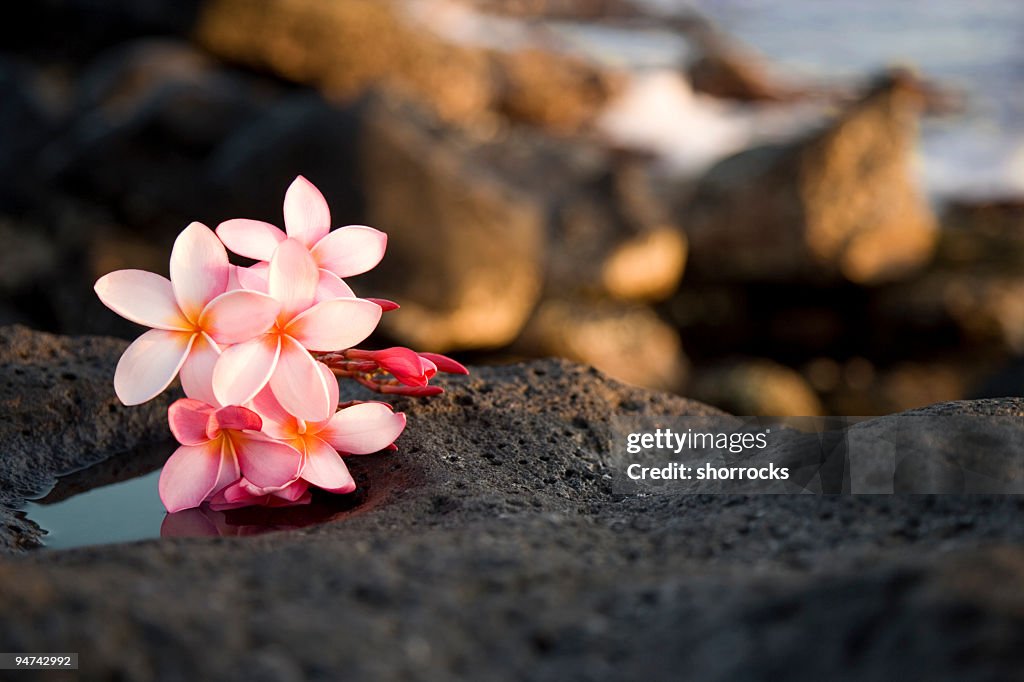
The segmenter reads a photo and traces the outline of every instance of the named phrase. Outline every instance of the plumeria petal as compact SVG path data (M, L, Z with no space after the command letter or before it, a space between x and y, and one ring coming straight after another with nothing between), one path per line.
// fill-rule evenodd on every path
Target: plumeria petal
M150 272L139 270L119 270L103 276L96 282L94 289L101 301L109 308L121 316L133 322L157 329L187 331L192 329L192 325L185 318L178 307L170 280Z
M259 431L262 427L262 421L259 415L252 410L239 406L229 406L218 409L212 414L207 426L207 436L215 439L223 430L242 431L246 430Z
M239 267L236 269L235 274L242 288L265 293L269 293L269 262L259 262L247 268Z
M267 222L247 219L231 219L220 224L216 229L216 233L226 247L237 255L261 261L269 261L279 242L283 241L286 237L285 233L277 227Z
M168 512L172 513L185 509L197 507L214 492L221 478L223 459L220 439L196 445L181 445L171 456L165 464L161 473L158 486L160 498Z
M339 277L335 274L327 270L321 268L319 271L319 278L315 298L315 302L320 302L326 300L332 300L338 298L354 298L356 293Z
M241 475L239 463L232 443L230 439L225 438L220 440L222 445L221 454L221 465L217 481L212 491L211 496L219 492L239 479Z
M223 497L224 502L235 504L240 502L253 503L257 503L254 499L263 497L267 494L253 487L243 477L237 481L224 489L218 497Z
M298 478L302 464L302 454L293 447L258 434L241 434L235 431L231 436L242 475L253 484L263 489L280 489Z
M310 483L330 492L341 493L348 493L355 490L356 484L343 460L335 450L326 442L315 436L309 436L305 439L306 451L306 457L302 472L302 478Z
M332 372L328 366L322 362L317 361L317 365L323 378L328 390L329 402L332 407L332 411L331 416L333 416L333 411L336 410L340 400L340 389L337 377Z
M115 371L114 382L115 392L124 405L135 405L148 401L163 391L175 377L185 360L196 335L189 332L158 330L153 329L143 334L129 346L119 360Z
M277 440L289 440L297 436L300 423L303 423L282 407L268 385L258 393L251 403L252 409L259 414L263 421L262 431L268 436Z
M308 250L300 243L293 239L287 239L280 244L274 254L269 266L268 293L282 304L282 308L279 319L283 323L307 309L313 304L319 279L319 271Z
M296 503L302 499L308 497L309 486L307 482L300 479L272 493L273 497L285 502Z
M229 265L226 250L213 231L201 223L193 222L177 237L172 251L170 265L170 277L178 306L189 321L196 322L204 307L215 297L226 291L229 279Z
M200 400L186 398L175 401L168 409L168 420L171 432L180 444L192 446L201 444L210 440L207 434L207 425L216 408Z
M382 312L388 312L400 309L401 306L397 303L391 300L373 297L368 297L363 300L368 300L376 304L382 308Z
M359 225L351 225L334 230L321 239L312 247L311 252L319 267L330 271L342 278L349 277L364 273L375 267L383 258L387 243L387 235L371 227Z
M324 428L319 431L316 435L326 441L336 450L342 453L356 455L376 452L387 447L401 434L405 427L407 417L402 413L394 413L388 405L373 402L354 405L338 411Z
M269 383L271 389L282 407L299 419L315 422L328 419L337 405L330 405L330 392L316 360L295 340L287 336L282 336L279 360Z
M280 337L275 334L268 334L247 342L232 346L223 351L215 366L213 374L213 390L220 405L241 405L247 403L267 384L277 365L280 351Z
M214 405L218 402L213 391L212 381L214 368L220 355L220 349L205 333L199 333L196 338L179 372L180 381L186 396Z
M300 175L292 183L286 192L283 211L286 230L288 237L296 239L309 249L328 233L331 224L329 208L321 192L309 181Z
M420 355L408 348L402 347L394 347L381 350L368 352L365 354L379 364L381 368L393 375L396 379L404 384L412 386L426 386L429 380L436 372L436 368L432 362L424 360Z
M446 373L468 375L469 371L466 367L454 360L444 355L426 352L421 352L420 356L432 362L439 371Z
M286 333L294 338L307 349L318 351L335 351L349 348L366 339L373 331L381 318L382 312L380 306L362 299L348 298L321 302L295 317L286 328Z
M268 295L254 291L238 290L227 292L216 297L204 309L198 320L199 326L216 341L223 344L236 344L248 341L267 332L274 324L281 307L280 303Z

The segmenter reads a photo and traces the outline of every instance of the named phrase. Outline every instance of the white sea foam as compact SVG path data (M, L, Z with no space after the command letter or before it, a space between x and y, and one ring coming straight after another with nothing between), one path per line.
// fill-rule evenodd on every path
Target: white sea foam
M817 123L822 115L814 105L773 104L757 105L732 103L693 92L685 77L676 70L653 70L633 74L625 91L609 105L598 120L598 128L613 144L646 150L657 155L666 171L676 175L689 176L697 175L716 161L750 146L787 138Z

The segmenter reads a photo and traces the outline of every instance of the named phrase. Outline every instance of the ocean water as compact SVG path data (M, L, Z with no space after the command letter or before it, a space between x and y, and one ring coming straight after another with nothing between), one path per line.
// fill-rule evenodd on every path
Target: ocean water
M670 12L691 6L778 66L779 71L826 82L854 82L889 65L909 65L937 83L964 94L966 108L961 114L927 120L922 131L920 175L933 196L1024 196L1024 1L1012 0L754 0L642 0L655 11Z
M667 172L695 176L722 157L753 145L789 137L821 119L825 110L809 105L742 105L693 93L680 67L698 52L683 36L659 25L659 17L697 10L745 46L764 57L781 77L799 83L853 90L884 68L896 65L914 68L926 79L961 96L964 106L955 114L927 118L923 125L917 169L922 186L938 201L953 197L1024 197L1024 0L634 0L649 9L652 20L638 24L590 24L567 22L531 22L477 13L469 3L452 0L408 0L412 20L450 41L497 49L544 48L576 53L630 73L627 90L599 115L599 129L613 142L647 149L660 155Z

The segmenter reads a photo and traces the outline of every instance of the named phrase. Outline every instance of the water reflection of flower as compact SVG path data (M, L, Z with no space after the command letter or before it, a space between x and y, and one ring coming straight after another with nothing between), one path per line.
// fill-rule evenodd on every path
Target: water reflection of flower
M253 536L275 531L292 530L332 521L348 513L359 502L350 497L326 499L314 497L310 504L271 506L253 506L229 509L214 509L207 502L200 506L165 515L160 532L161 538L186 537L232 537Z

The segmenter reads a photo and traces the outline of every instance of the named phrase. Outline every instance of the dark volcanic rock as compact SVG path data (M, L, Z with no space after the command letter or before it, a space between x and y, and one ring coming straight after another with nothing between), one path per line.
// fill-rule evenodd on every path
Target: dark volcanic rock
M608 420L615 415L710 415L711 408L679 398L625 387L563 360L474 370L472 377L450 379L447 394L433 400L396 402L411 417L397 453L351 459L365 501L342 518L322 526L248 538L181 538L6 558L0 565L0 645L7 651L76 650L90 679L489 679L678 679L681 670L698 680L889 679L898 674L942 680L1009 679L1020 670L1024 619L1024 529L1017 520L1024 506L1012 497L614 496L609 477L624 465ZM948 411L1020 414L1019 403L967 404L935 408Z
M36 545L38 529L10 510L25 498L45 493L60 475L129 451L147 442L166 437L166 409L171 399L163 397L139 407L126 408L115 398L112 382L114 366L127 344L118 340L94 337L63 337L32 331L22 326L0 327L0 440L3 444L3 456L0 460L0 521L6 525L0 535L0 550Z

